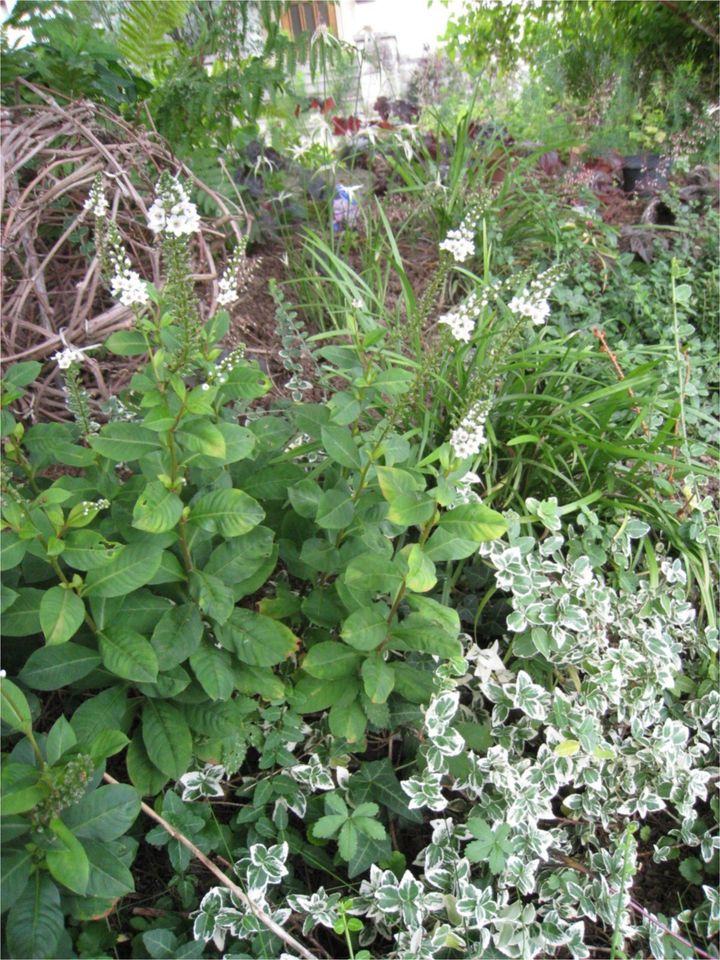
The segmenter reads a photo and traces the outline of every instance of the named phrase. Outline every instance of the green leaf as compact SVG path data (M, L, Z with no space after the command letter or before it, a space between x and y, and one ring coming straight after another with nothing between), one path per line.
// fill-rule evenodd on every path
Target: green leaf
M132 786L125 784L115 784L100 787L88 793L77 803L63 811L63 821L76 837L104 841L115 840L127 831L137 817L140 810L140 799L137 792Z
M425 553L422 547L416 543L401 551L408 563L408 572L406 576L406 582L409 589L419 593L424 593L432 589L437 582L435 565Z
M190 575L190 583L191 595L195 597L201 610L209 615L219 625L225 623L232 613L235 603L232 589L219 578L197 570L193 570Z
M0 622L0 632L7 637L16 637L31 636L40 632L40 620L39 613L41 601L45 591L33 588L17 588L18 596Z
M432 518L436 509L436 502L427 496L416 494L400 494L392 500L387 513L387 519L391 522L402 527L421 526Z
M128 738L122 731L109 729L103 731L96 736L90 744L88 752L96 764L101 764L103 760L118 753L127 746L129 742Z
M100 664L101 658L95 651L72 643L66 643L59 647L42 647L31 654L19 675L19 679L30 688L43 691L55 690L85 677Z
M3 818L31 810L38 804L46 799L48 794L48 788L46 784L38 783L39 772L37 768L28 764L19 764L11 762L5 762L2 769L2 795L0 809Z
M226 448L225 439L219 428L203 418L184 423L182 430L177 435L180 442L189 451L216 459L224 460L226 455Z
M347 820L341 828L338 839L338 848L340 855L346 862L350 861L356 852L358 844L358 833L352 821Z
M84 622L85 614L85 608L83 602L74 591L60 586L55 586L46 591L41 601L39 613L41 627L49 645L56 645L63 644L73 636Z
M353 648L362 651L368 651L375 650L386 638L389 628L388 621L389 609L385 603L374 603L369 606L361 608L350 615L343 624L341 632L342 639Z
M462 644L458 637L442 633L437 624L419 614L413 613L392 628L389 648L393 650L406 651L415 650L447 658L457 657L462 654Z
M361 740L364 736L367 725L367 718L358 700L353 700L348 703L337 703L331 707L328 718L330 730L334 736L343 738L350 743L355 743Z
M77 743L77 738L73 729L69 722L64 716L60 716L55 722L48 733L45 747L47 762L52 766L59 760L63 753Z
M301 674L291 694L291 702L295 710L300 713L314 713L326 709L339 701L348 690L350 681L346 676L336 680L327 680Z
M322 528L332 530L339 530L347 527L352 521L354 513L354 506L349 492L345 489L332 489L323 493L318 503L316 522Z
M55 880L75 893L82 895L86 893L89 877L89 862L82 844L61 820L56 817L50 821L49 828L56 838L53 847L46 852L46 862L48 869Z
M83 844L90 866L90 875L86 895L105 899L116 899L134 891L135 887L134 880L126 862L128 858L124 845L119 841L103 842L95 840L85 840Z
M235 686L240 693L261 697L266 700L285 699L285 686L281 679L273 673L271 669L246 665L234 664L233 669L233 674Z
M229 537L236 537L245 534L262 522L265 516L265 512L257 501L242 490L227 489L215 490L201 496L192 504L189 519L203 529Z
M102 427L99 435L89 437L89 443L93 450L117 463L136 461L161 449L161 444L155 433L134 423L120 422L111 422Z
M143 741L150 761L161 771L176 781L187 771L192 759L192 735L179 709L171 704L156 700L148 700L143 708L142 717Z
M115 354L121 356L139 356L146 353L148 349L144 335L140 331L132 330L122 330L114 332L105 342L105 347Z
M216 629L218 638L225 647L234 651L242 662L254 666L271 666L282 662L296 652L300 641L287 626L272 619L246 609L236 608L226 623Z
M175 494L169 491L158 481L152 481L146 487L134 505L132 525L136 528L150 533L157 534L174 529L180 518L184 507L182 500Z
M7 946L10 956L17 958L33 958L33 960L47 960L55 956L56 948L64 929L64 919L60 904L60 894L53 880L45 873L38 871L33 876L21 895L9 912L6 923L6 934Z
M163 665L163 669L167 670L185 661L199 646L203 633L203 624L196 604L188 603L171 608L162 615L153 632L151 642L159 661Z
M129 727L129 717L127 691L124 685L117 685L104 690L81 704L76 710L71 719L71 724L80 742L92 742L99 734L108 729L117 729L126 732Z
M17 387L23 387L28 385L34 381L39 375L42 369L42 364L37 361L25 361L14 364L3 373L3 380L2 385L5 390L10 386Z
M580 747L579 741L571 739L565 739L554 748L553 752L556 756L563 757L569 757L574 755L579 751Z
M354 824L359 831L377 840L382 840L386 835L386 830L382 823L376 820L371 819L366 816L360 816L354 815L352 819Z
M298 515L307 519L314 519L323 492L321 487L316 481L309 478L305 478L287 489L287 494L293 508Z
M354 469L360 469L362 465L362 460L352 433L347 427L326 425L321 427L321 435L322 443L330 459L347 468Z
M127 680L141 682L154 682L158 676L159 664L151 643L139 634L118 624L118 626L107 630L98 634L98 643L105 667L113 674Z
M409 809L407 797L401 788L400 783L388 758L376 761L363 762L357 772L352 775L349 783L352 799L359 804L372 800L396 814L415 823L422 823L423 817L418 811Z
M0 855L0 909L4 912L10 909L20 897L25 889L30 878L31 868L33 860L33 852L26 849L19 850L8 850Z
M440 517L439 528L456 537L471 540L477 543L489 541L500 538L507 530L507 523L501 514L479 503L462 504L446 512Z
M0 720L15 730L27 733L32 729L32 714L26 696L20 688L4 676L0 681Z
M231 658L227 651L218 649L213 646L203 645L190 656L190 664L197 679L209 697L213 700L227 700L231 695L234 688Z
M364 834L360 834L356 851L348 864L348 875L351 879L365 873L372 864L383 863L387 861L391 854L390 839L386 836L381 841ZM360 954L355 954L358 959Z
M393 668L385 662L380 654L376 654L364 660L361 670L365 692L372 703L385 703L394 687L395 675Z
M346 814L332 814L320 818L313 824L312 829L313 836L323 839L330 838L335 835L338 831L348 819Z
M117 597L126 595L150 582L160 567L162 551L149 548L148 543L133 543L121 548L110 562L98 569L89 571L85 584L85 595L96 597Z
M274 537L273 531L264 526L258 526L245 535L230 540L220 545L213 551L204 567L204 572L217 577L230 585L246 580L257 572L272 554L274 545L273 541Z
M135 734L129 745L125 760L129 778L142 796L153 796L160 792L168 781L169 777L159 771L149 759L142 738L142 734L139 729Z
M307 674L325 680L332 680L355 674L361 658L356 652L344 644L333 641L324 641L314 645L307 653L301 663L302 668Z
M351 594L362 606L366 606L368 596L379 594L388 594L395 596L403 578L397 563L379 556L373 553L367 552L355 557L349 562L342 580Z
M477 552L478 548L477 542L466 537L459 536L440 527L433 532L423 548L425 555L434 562L443 562L467 558Z
M28 548L29 544L29 540L21 540L13 531L5 530L0 538L0 571L7 571L17 566L22 560Z
M282 462L257 470L253 470L243 481L243 487L250 495L263 501L274 500L286 501L288 488L304 477L304 469L291 462Z
M422 492L425 488L424 478L409 471L393 467L379 465L375 468L379 485L384 499L391 503L399 497Z
M428 704L433 695L434 689L434 674L428 670L422 670L403 662L394 662L393 667L395 674L395 691L411 703L422 704Z

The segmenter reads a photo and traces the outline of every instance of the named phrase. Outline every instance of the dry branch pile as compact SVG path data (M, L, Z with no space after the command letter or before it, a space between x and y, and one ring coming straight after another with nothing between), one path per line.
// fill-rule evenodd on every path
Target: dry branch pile
M160 171L167 170L187 178L210 199L220 215L212 221L205 220L194 244L194 280L205 283L207 314L216 306L218 268L223 266L227 236L245 233L247 218L180 164L158 134L129 124L103 107L82 100L61 105L45 91L32 87L42 104L5 107L0 112L0 132L2 139L0 203L2 287L1 363L6 364L22 360L46 360L66 343L77 347L103 342L112 332L132 324L132 310L112 301L102 284L98 261L93 258L93 218L83 207L96 173L105 173L110 208L134 265L144 278L160 286L159 250L144 220ZM25 415L32 419L66 419L55 363L47 363L33 392L26 399ZM89 390L99 399L105 399L128 375L127 365L102 365L88 358Z

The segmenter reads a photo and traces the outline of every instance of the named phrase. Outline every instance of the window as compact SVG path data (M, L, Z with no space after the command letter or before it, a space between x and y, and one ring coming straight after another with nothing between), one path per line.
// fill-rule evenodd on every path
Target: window
M281 21L282 25L292 36L297 38L300 34L305 33L312 35L320 25L326 25L333 34L337 36L337 24L335 4L327 0L301 0L301 2L290 2L288 13L284 14Z

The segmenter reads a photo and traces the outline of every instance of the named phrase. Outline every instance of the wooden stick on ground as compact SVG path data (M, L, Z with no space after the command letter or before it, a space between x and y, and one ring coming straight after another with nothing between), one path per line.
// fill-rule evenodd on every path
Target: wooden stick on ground
M158 814L146 803L141 802L141 808L144 813L155 821L175 839L182 844L239 900L274 934L283 941L305 960L318 960L307 948L288 933L252 901L248 897L241 888L224 873L184 835ZM110 784L116 785L120 782L105 772L103 779Z

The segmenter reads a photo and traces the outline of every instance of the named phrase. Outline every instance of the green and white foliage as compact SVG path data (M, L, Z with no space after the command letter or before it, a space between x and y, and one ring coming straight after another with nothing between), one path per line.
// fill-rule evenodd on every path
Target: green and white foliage
M632 880L637 868L636 827L655 811L668 810L678 825L654 845L654 858L660 862L677 846L698 851L706 864L716 857L720 839L698 815L697 802L706 800L709 781L715 776L719 697L712 684L702 679L716 650L716 631L697 628L693 607L686 601L685 574L679 562L664 561L652 583L632 571L632 542L647 534L647 525L628 517L622 527L601 532L591 516L576 528L553 526L544 540L523 533L517 516L509 515L508 539L481 548L513 606L506 643L516 666L511 673L495 652L466 647L467 673L453 681L444 670L444 690L431 701L425 713L419 773L401 783L413 807L444 811L444 819L434 820L432 842L417 858L418 876L406 872L401 880L374 866L355 904L384 935L395 934L394 957L434 957L453 943L468 956L544 956L562 946L578 958L585 957L584 920L604 924L623 940L646 936L655 957L665 956L668 944L649 921L635 927L629 908ZM455 762L455 725L463 715L476 716L489 708L492 746L483 754L469 750ZM680 919L695 922L698 935L708 937L718 908L706 885L707 907ZM617 574L609 580L597 550L613 555ZM441 891L445 900L426 899L426 886Z

